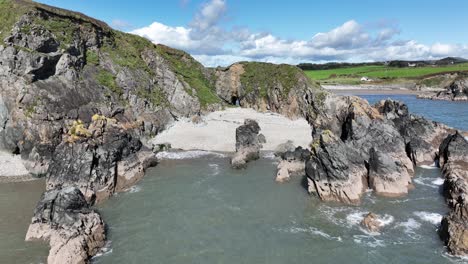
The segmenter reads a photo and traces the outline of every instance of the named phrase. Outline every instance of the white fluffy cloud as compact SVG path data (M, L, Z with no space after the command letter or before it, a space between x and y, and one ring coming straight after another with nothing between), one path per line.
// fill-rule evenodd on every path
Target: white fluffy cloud
M468 45L464 45L437 43L430 45L421 44L414 40L400 40L396 39L401 30L393 25L382 24L377 27L366 27L354 20L350 20L327 32L320 32L305 40L285 40L270 33L260 32L252 32L246 28L231 30L223 29L220 25L227 11L227 6L225 0L211 0L201 6L200 10L195 14L193 20L186 26L174 27L155 22L148 26L132 31L132 33L145 37L156 43L160 43L189 52L206 66L225 66L238 61L246 61L253 60L277 63L285 63L296 64L302 62L352 61L379 61L399 59L431 59L449 56L462 56L468 53Z

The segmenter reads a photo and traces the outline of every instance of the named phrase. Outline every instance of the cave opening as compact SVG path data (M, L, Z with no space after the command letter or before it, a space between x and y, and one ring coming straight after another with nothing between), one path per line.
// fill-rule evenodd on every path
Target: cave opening
M238 97L236 96L232 96L231 99L231 104L233 105L240 106L240 101Z

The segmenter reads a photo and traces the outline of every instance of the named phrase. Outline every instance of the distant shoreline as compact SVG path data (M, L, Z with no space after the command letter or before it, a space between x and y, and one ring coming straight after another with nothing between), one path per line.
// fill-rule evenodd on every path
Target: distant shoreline
M417 91L404 88L400 88L392 86L388 86L366 85L323 85L322 87L326 90L338 94L354 94L359 95L368 94L366 95L375 94L383 94L404 95L417 95L422 91Z

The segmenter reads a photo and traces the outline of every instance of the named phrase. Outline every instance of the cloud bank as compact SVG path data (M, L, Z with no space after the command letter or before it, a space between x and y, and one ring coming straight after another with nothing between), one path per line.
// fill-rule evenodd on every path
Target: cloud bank
M295 64L303 62L311 62L320 63L332 61L370 61L434 59L449 56L462 56L468 53L468 45L439 43L428 45L419 43L415 40L402 40L397 38L401 31L397 26L390 23L380 23L372 27L365 26L354 20L347 21L327 32L316 33L309 39L286 40L267 32L253 32L246 28L224 29L221 24L228 11L226 0L211 0L201 6L188 25L175 27L156 22L148 26L134 30L131 33L146 37L155 43L159 43L187 51L206 66L225 66L238 61L248 61L253 60L266 62Z

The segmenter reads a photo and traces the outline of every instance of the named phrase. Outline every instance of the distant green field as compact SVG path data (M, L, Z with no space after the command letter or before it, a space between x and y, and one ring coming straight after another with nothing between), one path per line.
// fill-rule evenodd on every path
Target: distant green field
M344 78L354 79L366 76L372 78L417 78L429 75L448 72L461 71L468 71L468 63L446 66L434 66L407 68L402 68L382 66L364 66L325 70L307 70L306 73L311 79L320 81L325 80L331 80L335 79L340 80ZM332 79L331 76L335 76Z

